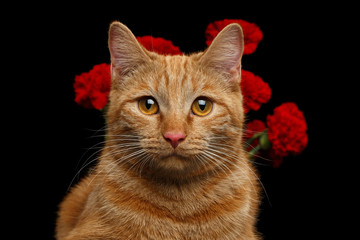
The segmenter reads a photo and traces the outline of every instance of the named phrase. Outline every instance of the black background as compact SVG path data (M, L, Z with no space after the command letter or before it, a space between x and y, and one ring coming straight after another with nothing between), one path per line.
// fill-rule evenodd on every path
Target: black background
M110 23L115 20L121 21L129 27L136 36L151 35L171 40L184 53L205 50L205 29L211 21L226 19L241 19L258 24L265 37L254 53L243 57L243 68L261 76L272 88L272 97L268 104L262 106L259 112L251 113L249 117L265 120L266 115L283 102L295 102L304 113L308 125L309 145L301 155L287 158L279 168L275 169L265 161L258 160L260 177L266 191L260 211L258 227L265 239L315 239L330 232L328 222L333 222L334 209L330 210L333 197L332 175L327 168L336 160L334 151L330 150L326 142L332 123L324 120L331 109L339 108L336 101L326 95L327 89L323 87L327 80L325 73L330 68L321 66L329 50L328 40L333 37L328 27L329 16L319 14L328 11L323 7L315 9L311 6L283 6L256 4L252 6L225 4L211 7L177 6L137 6L93 6L92 10L70 6L31 6L40 9L18 13L8 20L7 39L11 43L2 45L5 49L11 46L10 66L5 70L11 73L11 90L2 90L11 94L7 99L11 104L5 115L14 127L5 127L4 131L9 132L9 141L4 147L4 156L10 156L9 166L4 165L4 186L7 192L5 209L9 216L7 223L14 239L22 238L53 239L57 207L65 195L74 177L84 162L95 150L86 151L103 139L94 136L97 130L105 125L100 111L81 108L74 101L73 83L75 75L89 71L93 65L110 61L107 45L107 32ZM337 195L342 186L336 186ZM75 176L74 183L80 179Z

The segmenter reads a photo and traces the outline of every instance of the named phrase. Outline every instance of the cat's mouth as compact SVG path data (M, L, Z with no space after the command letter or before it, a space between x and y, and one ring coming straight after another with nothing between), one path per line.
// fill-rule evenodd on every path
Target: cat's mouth
M197 155L201 152L198 146L191 148L184 146L179 146L175 148L167 148L163 147L155 149L150 147L149 152L152 156L154 167L158 167L163 170L164 170L168 173L176 173L183 174L188 173L195 169L199 166L198 161Z
M187 157L181 154L174 151L174 152L171 153L164 156L164 158L179 158L183 160L186 160Z
M196 149L179 146L180 147L174 148L163 149L162 151L158 152L160 154L157 156L161 159L173 158L177 158L182 161L187 161L195 155L199 153L199 149L197 147Z

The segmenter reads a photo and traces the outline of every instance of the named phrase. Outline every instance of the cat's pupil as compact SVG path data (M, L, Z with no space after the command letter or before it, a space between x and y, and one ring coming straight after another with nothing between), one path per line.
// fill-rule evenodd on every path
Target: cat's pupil
M198 102L199 108L203 111L205 109L206 105L206 101L204 100L198 100Z
M147 99L145 103L145 107L149 110L155 103L153 99Z

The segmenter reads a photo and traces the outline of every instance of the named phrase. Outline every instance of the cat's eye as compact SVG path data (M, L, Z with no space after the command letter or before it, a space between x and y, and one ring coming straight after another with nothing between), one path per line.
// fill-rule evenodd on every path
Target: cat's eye
M194 114L200 116L204 116L208 115L211 111L213 107L213 103L208 99L204 97L199 97L193 102L192 107L191 109Z
M142 97L138 102L138 106L140 111L143 113L149 115L158 113L159 107L156 101L153 97Z

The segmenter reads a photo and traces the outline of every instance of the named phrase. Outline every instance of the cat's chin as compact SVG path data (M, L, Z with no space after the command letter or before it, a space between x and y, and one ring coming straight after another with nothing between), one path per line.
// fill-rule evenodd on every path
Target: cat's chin
M163 169L173 171L182 171L187 169L191 163L191 162L188 158L175 153L174 154L168 155L160 158L157 162L158 166L162 168Z

